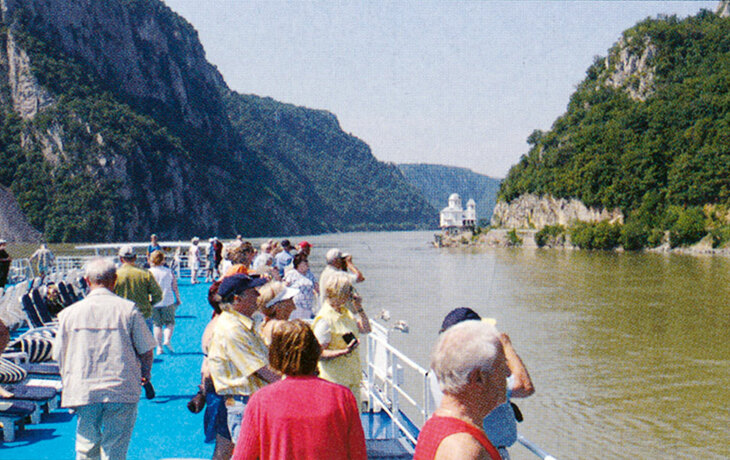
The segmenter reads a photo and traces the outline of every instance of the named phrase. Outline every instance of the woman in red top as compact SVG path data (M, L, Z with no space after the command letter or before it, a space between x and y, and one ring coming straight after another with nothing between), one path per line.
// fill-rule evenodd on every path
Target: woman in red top
M320 379L315 375L321 348L310 327L301 320L279 322L273 327L269 356L270 366L285 375L284 379L257 390L251 397L246 407L239 436L232 459L236 460L253 459L270 460L291 459L343 460L348 459L365 460L367 456L364 435L355 398L347 387Z
M492 325L479 321L464 321L446 330L441 336L432 354L431 364L444 395L439 407L421 430L417 443L414 460L438 460L451 459L474 460L501 460L499 453L489 441L481 428L482 420L493 409L505 401L508 370L498 331Z

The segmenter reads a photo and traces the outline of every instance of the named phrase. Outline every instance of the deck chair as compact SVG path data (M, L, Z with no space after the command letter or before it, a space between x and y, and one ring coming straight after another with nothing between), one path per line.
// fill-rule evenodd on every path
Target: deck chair
M45 330L39 331L30 331L14 340L9 344L6 350L10 353L21 353L23 357L19 360L12 357L6 357L4 352L3 356L16 362L27 361L31 363L41 363L50 361L52 358L53 336L51 335L52 331Z
M34 405L35 409L30 415L30 420L31 424L35 424L40 423L42 413L47 413L59 407L58 397L60 393L56 388L45 386L30 385L21 381L21 383L6 385L3 387L14 395L9 398L0 398L0 403L5 402L28 402Z
M28 416L31 423L39 423L43 412L48 412L58 407L58 401L61 390L61 382L47 381L27 378L28 372L19 364L0 357L0 383L4 383L3 388L14 395L9 398L0 398L0 420L5 415L5 420L0 421L3 425L5 440L9 436L14 439L14 427L20 417L23 421Z
M29 294L24 294L21 298L21 302L23 310L25 313L31 328L40 328L45 326L40 316L37 311L33 302Z
M37 407L34 403L27 401L14 401L10 402L0 399L0 425L2 425L3 438L4 442L13 442L15 439L16 423L22 431L24 427L26 418L30 417L33 413L37 411Z
M36 310L38 312L39 316L44 324L48 324L54 322L54 320L48 309L46 302L43 296L38 288L34 288L30 294L32 299Z
M69 286L64 282L59 282L57 284L61 298L65 306L67 307L74 303L75 303L76 299L72 291Z

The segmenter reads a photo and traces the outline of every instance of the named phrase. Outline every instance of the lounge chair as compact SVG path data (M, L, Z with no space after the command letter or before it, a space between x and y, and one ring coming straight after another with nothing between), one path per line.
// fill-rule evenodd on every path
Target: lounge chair
M35 287L30 293L31 298L34 304L36 310L39 316L43 323L47 325L54 322L54 320L48 308L45 300L39 289Z
M7 401L0 400L0 425L2 425L3 439L6 442L12 442L15 440L16 428L17 423L20 429L24 429L25 419L37 411L36 405L29 401Z

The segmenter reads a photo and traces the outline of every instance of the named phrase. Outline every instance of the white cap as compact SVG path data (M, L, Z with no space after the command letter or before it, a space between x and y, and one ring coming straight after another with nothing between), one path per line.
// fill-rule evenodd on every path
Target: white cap
M287 287L283 290L275 297L266 304L266 308L269 308L279 302L290 299L299 294L299 290L295 288Z
M119 250L118 254L120 258L131 258L135 256L135 253L133 248L129 245L123 245Z
M327 252L325 257L328 264L332 264L335 260L339 259L343 259L349 257L349 254L341 251L337 248L332 248Z

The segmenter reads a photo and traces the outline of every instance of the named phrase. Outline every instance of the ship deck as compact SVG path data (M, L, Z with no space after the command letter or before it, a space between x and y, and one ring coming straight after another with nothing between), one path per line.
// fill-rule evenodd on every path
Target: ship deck
M174 355L166 354L155 357L152 374L157 395L153 400L140 399L139 410L128 454L129 459L198 459L211 458L214 445L204 443L203 424L203 413L191 414L186 407L188 400L196 393L200 378L199 369L203 357L200 347L200 337L213 311L207 302L208 283L192 285L185 279L181 279L179 283L183 304L177 309L175 333L173 337ZM27 424L24 430L17 433L15 442L0 442L0 456L5 460L36 460L66 458L74 458L76 418L66 409L60 408L43 415L40 424ZM390 439L390 418L383 412L376 413L366 412L361 415L368 444L368 458L383 458L402 459L411 458L408 447L395 439Z

